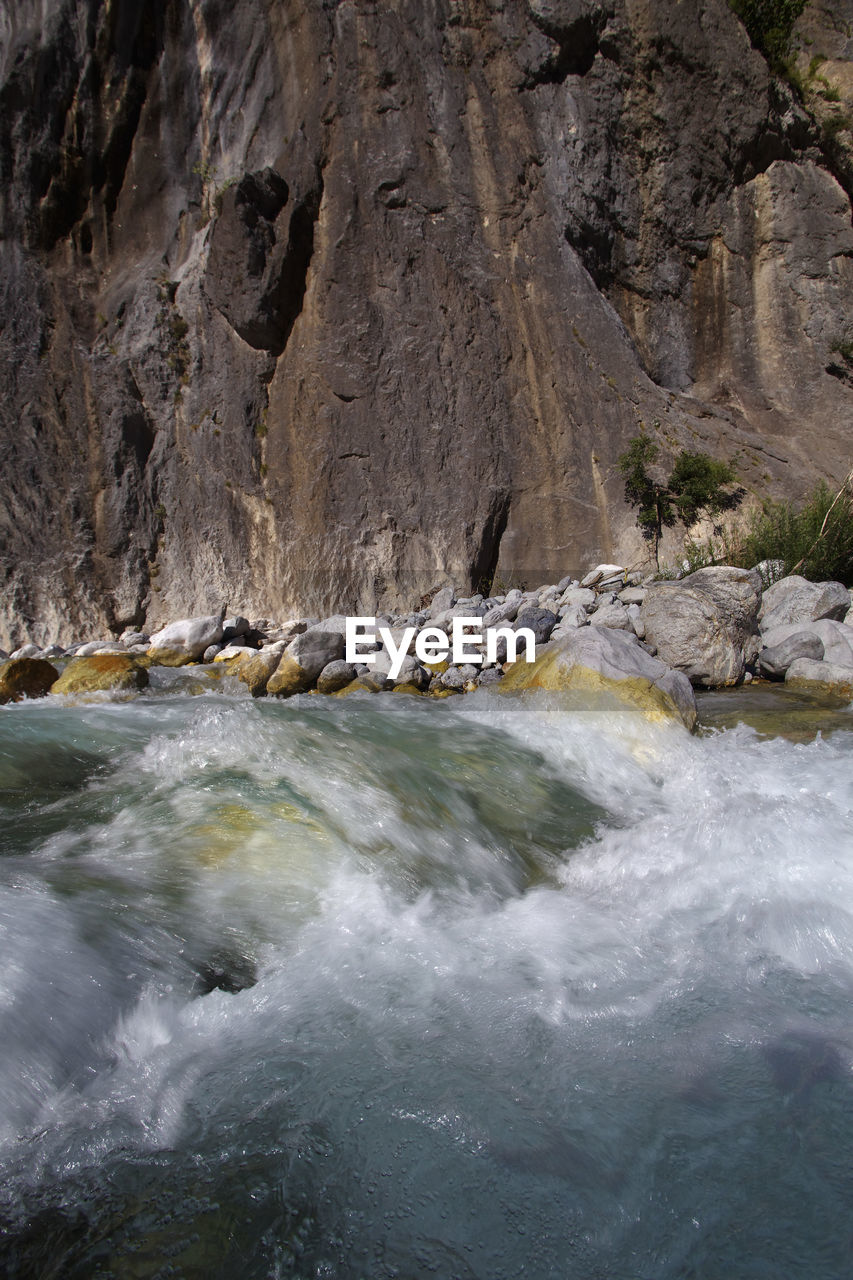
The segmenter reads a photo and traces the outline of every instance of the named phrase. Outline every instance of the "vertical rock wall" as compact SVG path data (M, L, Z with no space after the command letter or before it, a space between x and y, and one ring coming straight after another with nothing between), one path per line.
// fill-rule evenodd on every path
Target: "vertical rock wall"
M850 465L850 380L826 370L853 311L853 235L844 166L813 111L773 77L723 0L504 0L113 0L12 1L0 21L0 644L160 621L227 601L256 614L413 601L449 574L460 583L556 577L593 559L644 555L615 462L641 425L656 433L665 454L687 445L737 459L741 477L754 492L801 494L817 476L842 477Z

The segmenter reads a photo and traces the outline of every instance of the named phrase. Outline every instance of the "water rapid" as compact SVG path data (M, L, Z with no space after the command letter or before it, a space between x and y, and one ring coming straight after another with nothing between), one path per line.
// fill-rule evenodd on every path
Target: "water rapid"
M256 702L233 691L192 697L175 686L126 703L42 700L0 713L0 1270L8 1277L164 1277L518 1280L837 1279L853 1268L853 840L853 732L803 742L764 737L743 725L696 737L613 713L568 712L544 694L512 700L482 693L434 704L396 696Z

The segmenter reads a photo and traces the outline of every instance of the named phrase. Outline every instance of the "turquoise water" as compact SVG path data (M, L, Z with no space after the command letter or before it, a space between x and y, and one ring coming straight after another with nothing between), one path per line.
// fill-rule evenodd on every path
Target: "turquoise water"
M484 693L434 704L391 695L255 703L225 682L223 692L192 697L168 682L137 701L66 704L55 698L0 710L0 1272L9 1277L444 1277L477 1278L834 1278L853 1272L853 819L853 735L844 730L804 743L763 737L744 725L696 738L610 713L567 713L545 694L512 700Z

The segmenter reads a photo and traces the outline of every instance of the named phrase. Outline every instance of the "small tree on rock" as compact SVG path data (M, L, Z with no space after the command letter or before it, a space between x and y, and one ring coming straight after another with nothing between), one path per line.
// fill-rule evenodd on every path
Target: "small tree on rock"
M678 455L665 483L655 479L650 471L658 457L659 447L648 435L642 434L631 439L628 449L619 457L618 464L625 481L625 498L629 504L638 508L637 522L644 539L653 542L656 567L660 569L659 550L663 529L672 526L678 521L688 528L704 514L714 514L736 507L744 494L742 490L731 490L737 479L733 465L712 458L707 454L682 450Z

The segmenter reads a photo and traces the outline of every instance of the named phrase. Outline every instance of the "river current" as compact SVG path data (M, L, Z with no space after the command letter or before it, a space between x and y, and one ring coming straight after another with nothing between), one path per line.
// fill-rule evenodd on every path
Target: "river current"
M135 700L72 704L53 697L0 710L0 1274L44 1280L313 1277L490 1280L834 1280L853 1275L853 735L846 727L803 742L760 734L743 723L692 737L678 728L652 728L626 713L569 710L545 693L511 699L484 692L437 703L389 695L254 701L234 687L196 697L176 681Z

